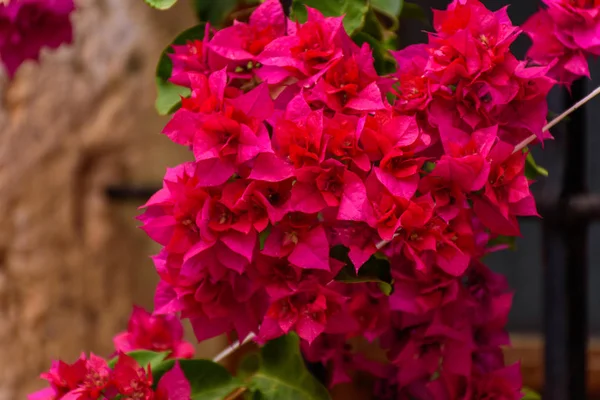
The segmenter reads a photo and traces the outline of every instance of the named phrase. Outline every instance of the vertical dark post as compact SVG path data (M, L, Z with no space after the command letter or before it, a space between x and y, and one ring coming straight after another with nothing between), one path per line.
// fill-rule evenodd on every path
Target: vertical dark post
M587 303L587 221L577 216L570 206L572 197L586 193L585 107L572 114L567 126L567 131L564 145L565 157L565 170L561 182L552 183L562 185L561 195L554 208L544 215L545 297L545 381L544 400L586 400ZM574 83L572 89L572 97L575 101L583 97L585 92L584 82L580 80Z
M289 17L292 3L292 0L280 0L280 2L282 5L286 17Z

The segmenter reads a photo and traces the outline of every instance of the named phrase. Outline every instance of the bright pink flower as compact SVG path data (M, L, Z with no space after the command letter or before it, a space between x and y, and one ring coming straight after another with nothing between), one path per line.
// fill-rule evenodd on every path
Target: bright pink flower
M373 341L380 337L389 327L390 313L389 300L387 295L383 294L380 287L376 284L370 283L363 284L343 285L344 287L339 290L349 298L347 305L348 311L358 324L360 336L364 336L368 341Z
M343 312L344 297L332 290L310 281L302 281L297 291L292 295L273 301L268 310L261 326L259 335L262 340L269 340L290 332L293 328L302 339L311 343L321 334L325 332L334 333L352 330L353 320Z
M173 315L153 315L140 307L134 306L128 325L128 330L117 335L113 339L116 351L126 353L135 350L144 349L159 352L170 351L169 357L176 358L192 358L194 353L194 347L189 343L183 340L183 328L177 316Z
M431 99L431 92L436 90L436 85L425 76L425 70L429 56L427 45L421 44L408 46L400 51L393 51L392 54L396 60L398 65L396 75L398 79L399 87L393 91L397 98L394 104L395 108L402 112L422 110L428 105Z
M91 353L89 360L83 353L78 360L72 364L67 364L62 361L55 361L48 372L41 374L41 377L49 382L51 387L29 395L27 399L34 400L80 399L85 400L99 398L105 389L109 386L111 377L111 372L105 360Z
M523 396L521 391L522 386L519 363L514 365L482 375L476 374L471 378L470 390L472 399L493 400L520 400Z
M192 147L196 160L219 159L226 169L231 164L241 164L254 159L259 153L272 152L268 133L263 121L271 115L273 108L267 85L261 85L250 91L233 98L226 97L231 93L226 91L227 73L223 70L212 73L208 79L203 75L193 75L191 98L183 102L183 108L177 111L162 132L176 143Z
M283 118L277 121L274 127L273 142L273 147L276 153L281 157L288 160L297 168L304 166L311 166L318 165L324 158L326 146L323 135L323 111L312 111L304 99L302 93L293 99L288 105Z
M531 37L533 44L526 55L536 62L551 67L550 75L560 83L569 86L572 82L580 77L589 76L589 70L586 59L591 55L596 56L600 55L600 41L598 33L600 29L600 2L584 0L570 1L564 0L544 0L547 8L539 11L531 17L523 26L523 30Z
M190 400L191 396L191 386L180 366L179 362L176 362L173 368L163 375L158 383L157 389L155 395L155 400Z
M301 341L301 349L305 358L310 362L323 364L331 373L329 380L329 386L333 387L341 383L351 382L350 371L365 371L376 377L384 377L387 373L389 368L385 365L379 363L368 359L358 352L354 350L345 335L322 334L310 344L305 341Z
M184 45L172 45L173 52L169 56L172 62L172 72L169 81L177 85L188 87L192 85L189 75L198 73L202 74L209 75L211 71L208 60L208 44L211 34L211 27L207 22L203 40L192 40Z
M192 265L183 269L179 278L171 282L164 280L159 283L155 296L155 303L156 313L168 313L181 312L182 318L190 318L197 340L203 340L236 330L240 338L244 338L251 332L256 332L260 320L264 314L265 300L265 294L247 276L218 266L214 264L200 265Z
M200 232L197 221L202 209L204 202L209 196L207 189L200 184L198 166L191 163L185 163L168 170L163 183L163 188L153 195L143 207L147 210L137 218L143 222L142 229L154 240L165 247L169 252L186 253L194 244L200 240ZM228 179L228 175L223 178Z
M290 23L288 27L288 35L276 39L266 46L257 60L264 66L258 70L258 76L270 84L280 83L291 77L306 81L305 84L313 83L327 71L337 59L342 57L344 48L352 48L356 47L345 32L342 23L342 17L330 18L325 18L320 12L307 6L308 20L305 24Z
M120 395L127 399L154 400L154 393L152 389L152 385L153 381L150 366L140 366L135 359L123 353L119 353L117 362L112 373L112 383Z
M248 212L250 220L257 231L260 232L264 231L269 223L275 224L283 219L286 213L290 211L290 204L291 192L293 185L292 179L288 179L280 182L270 182L258 180L250 182L247 186L240 199L236 204L234 211L238 212L241 210Z
M287 215L283 221L272 229L264 244L263 254L273 257L287 257L290 263L300 268L309 269L318 269L328 271L330 270L329 256L329 245L327 236L323 227L317 223L316 216L294 212Z
M256 9L250 17L249 23L237 22L232 26L221 30L216 33L209 44L210 49L217 55L226 60L235 67L237 61L237 67L245 64L244 62L255 60L269 43L285 34L286 20L281 3L277 0L267 0Z
M11 0L0 3L0 59L5 66L9 76L12 78L20 65L27 59L38 60L41 49L45 47L56 48L65 43L70 43L73 35L70 16L74 9L73 0Z
M440 322L434 320L429 326L421 326L406 330L402 339L392 347L390 356L391 362L399 367L397 379L400 386L405 386L421 379L428 379L439 370L459 375L468 376L471 370L471 344L466 330L462 331L453 327L444 325Z
M397 310L413 314L423 314L456 300L460 285L456 278L447 274L438 268L434 268L431 272L424 273L420 272L409 266L414 271L394 271L393 275L395 279L394 290L390 298L390 306L393 310Z
M313 102L318 101L323 102L326 106L335 111L364 112L380 110L385 108L380 89L378 85L379 78L374 68L372 53L368 44L364 44L359 52L336 60L310 92L309 97Z
M327 155L338 160L347 165L351 163L350 167L355 166L361 171L368 172L371 168L369 157L360 144L360 140L366 119L365 117L359 117L348 115L341 113L337 113L331 118L325 119L324 134L328 137L327 144Z
M516 236L520 234L516 216L538 216L533 197L529 189L529 182L524 174L526 154L519 152L512 155L513 147L500 141L494 148L490 154L492 161L491 171L482 196L473 196L473 210L482 223L496 234Z

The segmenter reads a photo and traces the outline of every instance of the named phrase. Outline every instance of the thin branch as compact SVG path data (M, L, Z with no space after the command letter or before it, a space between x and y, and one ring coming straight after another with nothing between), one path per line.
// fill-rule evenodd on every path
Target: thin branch
M231 393L227 395L224 399L225 400L233 400L237 399L240 395L244 394L248 389L247 387L240 387Z
M214 357L212 361L216 363L218 363L236 351L243 345L247 343L256 337L255 333L250 333L244 340L241 344L237 340Z
M557 117L555 118L543 128L542 132L546 132L560 122L569 115L576 110L596 96L600 93L600 86L593 91ZM514 149L513 154L521 150L536 139L537 137L536 135L532 135L518 144Z

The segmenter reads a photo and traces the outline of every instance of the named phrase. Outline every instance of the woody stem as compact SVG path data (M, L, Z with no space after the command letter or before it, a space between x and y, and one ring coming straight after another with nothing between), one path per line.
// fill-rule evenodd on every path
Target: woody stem
M542 132L546 132L560 122L569 115L576 110L596 96L600 93L600 86L593 91L557 117L555 118L543 128ZM513 152L513 154L521 150L536 139L537 137L535 134L530 136L518 144L516 146Z
M236 351L244 344L255 338L257 336L253 333L250 333L244 340L241 344L237 340L227 347L214 357L212 361L216 363L218 363Z
M243 394L248 390L247 387L240 387L225 397L224 400L234 400L238 398L239 396Z

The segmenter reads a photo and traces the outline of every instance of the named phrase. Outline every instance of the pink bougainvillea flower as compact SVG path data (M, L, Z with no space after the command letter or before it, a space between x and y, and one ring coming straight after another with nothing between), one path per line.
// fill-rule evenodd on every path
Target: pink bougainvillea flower
M253 61L263 50L269 43L285 34L286 20L281 3L277 0L267 0L258 7L252 14L248 23L237 22L232 26L221 30L217 32L209 43L211 51L229 64L229 69L237 73L238 69L244 69L248 65L248 61ZM240 72L250 72L252 71L238 71ZM217 59L213 62L218 63Z
M379 78L374 68L371 48L365 43L359 52L336 60L310 92L309 98L315 101L322 101L326 106L335 111L341 111L345 109L351 112L360 112L381 110L385 108L380 89L378 85Z
M487 374L475 374L471 379L470 392L471 390L471 398L482 399L489 399L516 400L520 399L524 396L521 391L522 385L519 363Z
M327 143L327 156L334 158L345 164L352 163L361 171L368 172L371 168L369 157L360 144L361 135L366 121L366 117L358 117L341 113L337 113L331 118L325 119L324 134L328 136Z
M236 204L235 211L240 209L248 212L254 228L259 232L265 231L269 223L274 224L282 220L286 213L290 211L290 201L293 182L292 178L287 180L276 182L271 182L259 180L251 181L247 186L242 195L240 201Z
M175 314L190 320L199 341L225 333L241 341L253 332L261 343L292 331L298 333L307 360L330 367L330 385L349 380L349 370L367 371L378 378L378 399L417 398L446 400L509 394L493 375L504 368L501 347L509 343L505 327L513 295L503 281L477 261L485 254L500 249L489 241L501 235L518 235L517 215L535 215L535 206L524 171L525 153L512 154L515 145L533 134L542 140L547 110L546 96L555 81L549 77L552 66L517 61L508 48L519 33L504 9L489 11L477 0L454 0L445 12L435 12L434 27L427 44L412 46L394 53L400 71L383 79L375 73L370 46L357 47L343 30L342 17L326 17L310 7L306 24L286 20L278 1L268 0L258 7L247 23L239 23L175 51L173 79L192 90L163 132L172 140L192 150L195 160L168 172L162 189L150 199L141 218L144 230L164 248L153 260L160 278L155 298L156 315ZM356 354L347 341L359 336L380 344L390 362L385 367ZM392 280L393 291L388 297L376 279ZM336 281L354 273L364 282L350 284ZM158 386L163 397L175 386L166 381ZM391 106L384 95L390 92L397 97ZM181 370L173 370L173 382L182 379ZM185 399L188 387L182 382L181 394Z
M310 281L302 281L297 291L291 295L272 302L261 325L259 337L263 340L269 340L280 336L294 329L301 338L311 343L321 334L325 332L334 333L349 330L353 321L343 310L344 298L336 292L325 287Z
M271 84L281 83L289 78L299 79L307 86L318 80L332 65L335 61L343 56L343 49L355 46L344 30L342 23L342 17L324 17L318 10L307 7L308 20L305 24L291 23L288 27L288 35L276 39L266 46L257 60L264 66L257 71L260 78Z
M303 95L300 94L290 101L285 112L284 116L275 123L273 137L273 147L276 154L283 158L287 158L296 168L303 166L312 166L317 165L324 159L326 146L323 135L323 114L322 110L316 111L312 111L304 99Z
M0 2L0 58L6 69L11 79L20 65L27 59L38 60L41 49L45 47L56 48L65 43L70 43L73 35L70 15L75 8L73 0L10 0Z
M154 400L189 400L191 397L191 386L188 380L184 374L178 361L176 362L173 368L163 375L158 383Z
M195 75L196 80L192 84L192 97L182 103L182 108L176 112L169 124L164 128L163 133L176 143L192 147L196 160L220 159L227 166L232 163L241 164L254 158L260 153L272 151L268 133L262 121L271 115L273 108L267 85L261 85L246 93L230 99L226 90L227 74L223 69L211 74L208 79L203 75Z
M191 163L184 163L175 168L168 170L163 183L163 188L151 197L143 207L147 210L137 218L143 222L142 229L154 240L165 247L169 252L186 253L199 239L199 228L196 221L205 201L209 195L205 188L198 182L197 166Z
M300 268L309 269L318 269L330 271L329 255L329 245L327 236L323 227L316 224L316 219L314 215L310 216L298 212L294 212L287 215L283 221L272 229L264 244L263 254L275 257L283 257L287 256L289 262Z
M104 390L108 387L111 382L111 372L106 361L98 356L91 354L89 360L83 353L78 360L72 364L68 364L62 361L55 361L49 371L41 374L41 378L46 380L50 383L50 387L27 396L29 400L81 399L94 399L99 398Z
M389 327L389 320L390 316L389 301L386 295L382 292L380 287L376 284L366 283L368 284L343 285L347 287L341 290L349 299L347 306L348 311L357 322L359 326L359 333L369 341L373 341L380 337Z
M329 387L333 387L339 384L351 382L352 379L350 374L355 371L364 371L376 377L385 377L389 369L386 365L368 359L362 354L355 350L348 341L346 335L340 334L322 334L310 344L305 341L301 341L301 349L304 356L309 362L320 363L327 367L330 372L329 380Z
M431 92L435 90L436 85L425 76L425 69L427 65L429 54L427 45L421 44L408 46L400 51L395 51L391 52L395 59L398 65L396 75L398 79L398 87L392 90L398 99L394 102L394 107L401 111L411 111L422 110L428 105L431 100Z
M154 393L152 389L153 380L150 366L140 366L135 359L123 353L119 353L117 362L112 373L112 384L120 395L126 398L145 400L154 400Z
M240 338L244 338L251 332L257 332L259 321L264 314L265 304L265 298L264 291L253 283L246 274L241 275L237 272L220 267L214 264L208 265L204 268L193 264L182 271L182 277L174 282L163 281L159 284L155 296L155 307L157 313L166 313L181 312L183 318L189 318L198 340L203 340L236 330Z
M183 340L183 328L177 316L173 315L152 315L141 307L134 306L128 325L128 330L115 336L113 340L117 351L126 353L135 350L143 349L159 352L170 351L169 357L176 358L189 358L193 357L194 351L194 347L189 343Z
M500 141L489 154L493 161L488 182L486 182L483 197L473 196L474 203L473 207L474 211L481 221L485 225L497 234L514 236L520 234L516 216L538 216L534 200L529 188L530 183L524 174L526 153L518 152L512 155L513 147Z
M527 54L530 59L538 63L551 66L550 75L560 83L569 86L575 80L584 76L589 77L589 71L587 60L590 56L600 56L600 40L597 35L600 28L600 4L594 1L545 0L547 8L537 12L523 25L523 29L532 39L533 43Z
M172 72L169 81L177 85L183 86L191 88L190 74L200 74L209 75L211 71L208 60L208 44L211 33L211 25L207 23L205 28L203 40L192 40L183 45L172 45L173 53L168 54L172 64Z

